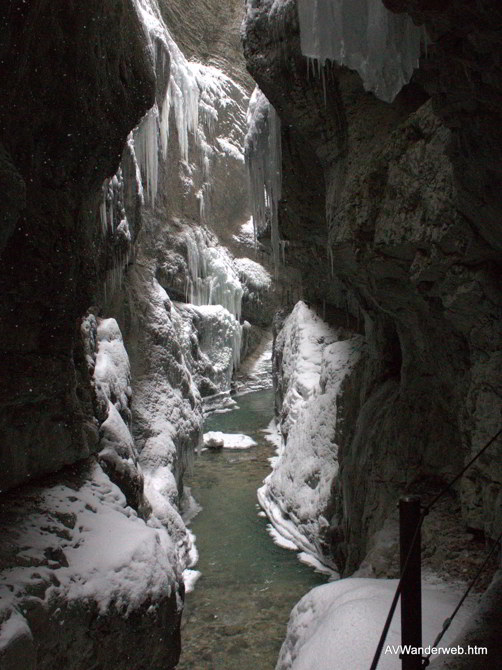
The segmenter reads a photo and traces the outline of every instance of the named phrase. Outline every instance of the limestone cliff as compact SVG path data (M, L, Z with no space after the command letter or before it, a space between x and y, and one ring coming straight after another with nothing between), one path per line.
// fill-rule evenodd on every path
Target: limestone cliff
M336 510L331 520L334 558L347 574L357 568L368 548L368 542L391 513L399 492L448 480L500 427L500 384L499 366L500 328L500 259L488 212L501 210L498 191L488 192L488 171L493 188L498 179L489 166L499 160L495 142L490 151L486 137L501 128L496 109L491 103L500 85L498 62L491 49L489 77L485 74L481 44L494 46L486 17L499 10L488 2L467 17L467 4L385 3L397 10L410 6L414 17L425 22L432 41L417 73L391 105L366 92L359 75L327 61L320 76L314 74L301 52L296 2L251 1L244 29L244 47L248 68L282 120L282 195L279 205L279 233L286 245L286 264L302 270L304 295L313 303L325 303L332 324L364 329L366 352L351 375L351 382L339 401L337 435L340 469L332 499ZM464 478L460 490L463 523L494 538L500 530L500 444ZM466 84L460 63L465 39L466 75L485 102L473 103L474 92L463 97ZM480 206L472 206L474 189ZM472 31L467 34L467 21L472 21Z
M249 219L242 148L248 76L241 71L243 87L226 73L240 68L230 62L237 46L236 5L225 7L227 19L219 25L221 52L211 65L196 38L185 48L198 60L189 63L172 35L195 35L202 16L218 16L214 2L186 14L173 13L176 4L142 0L77 7L74 3L9 2L1 17L6 29L1 47L4 94L9 104L2 107L1 178L6 190L2 206L2 337L1 510L5 531L0 549L0 663L7 668L84 667L172 668L179 656L179 627L184 591L182 573L192 562L191 538L180 516L184 472L199 441L202 421L201 393L228 390L242 341L240 272L211 232L198 247L194 240L211 221L231 239ZM214 300L187 307L191 284L209 286ZM202 276L194 268L196 254L203 255ZM214 305L221 292L230 311ZM204 333L213 326L220 340ZM215 360L205 343L219 351Z

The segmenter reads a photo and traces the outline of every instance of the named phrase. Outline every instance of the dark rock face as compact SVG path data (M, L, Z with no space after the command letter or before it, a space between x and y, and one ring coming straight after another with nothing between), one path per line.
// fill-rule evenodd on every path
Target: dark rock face
M340 472L334 498L338 511L332 520L333 549L338 564L350 575L365 555L368 539L382 526L400 492L433 475L448 480L460 469L467 455L473 455L499 427L500 375L497 371L500 340L500 264L490 212L501 210L496 178L488 179L492 164L500 162L496 143L488 147L492 124L498 138L497 111L493 103L502 78L494 80L475 117L470 110L473 93L463 98L463 84L452 74L453 62L459 62L463 41L480 78L480 52L473 53L466 30L467 3L459 15L451 4L422 11L438 40L413 80L390 106L365 92L357 75L337 66L327 66L322 79L308 74L305 59L301 56L295 2L283 3L270 14L271 1L256 1L245 28L244 45L248 68L282 119L283 197L280 206L280 233L288 242L286 262L301 269L305 294L312 302L326 302L335 325L363 324L369 351L350 376L339 409ZM500 524L501 475L499 445L463 479L461 490L463 522L494 537ZM488 3L474 12L475 24L487 31ZM447 43L454 45L456 57L450 63ZM463 15L464 34L454 21ZM422 6L426 3L394 3L402 9L405 5ZM472 192L483 205L472 207ZM494 75L498 56L491 51ZM432 93L432 108L425 92L422 86ZM333 262L327 261L326 246Z
M107 2L18 2L14 0L4 3L1 12L2 35L0 75L5 103L0 110L2 184L7 184L2 202L2 246L0 328L2 359L0 444L1 448L1 490L85 456L97 448L97 427L93 418L93 398L78 341L77 320L92 302L98 280L102 277L101 237L97 220L98 195L104 178L115 173L127 134L154 100L154 71L145 51L144 33L132 4L114 0Z
M449 152L455 172L458 199L456 206L465 214L491 246L500 251L502 243L502 234L500 226L500 195L502 175L498 148L502 141L501 111L502 77L502 65L500 59L500 24L502 20L502 6L495 0L483 0L474 5L466 0L443 3L427 0L384 0L384 4L393 11L407 11L417 22L425 24L431 39L430 47L420 69L419 78L432 97L435 112L452 131Z

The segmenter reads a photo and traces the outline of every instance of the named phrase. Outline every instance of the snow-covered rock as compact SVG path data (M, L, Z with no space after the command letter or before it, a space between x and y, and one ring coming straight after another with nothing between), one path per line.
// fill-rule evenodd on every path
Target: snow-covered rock
M72 670L81 670L86 658L102 659L103 667L107 667L107 659L118 647L131 668L137 667L147 644L154 662L171 667L176 651L176 628L166 629L163 624L165 616L173 623L181 616L180 572L177 547L168 530L157 523L141 519L127 503L124 495L95 462L88 461L59 477L57 483L25 490L5 509L0 551L2 562L11 565L0 573L0 663L3 668L50 668L59 663ZM108 627L114 630L113 637L102 633Z
M224 433L220 431L210 431L204 434L204 444L207 448L246 449L256 445L256 442L249 436L239 433Z
M334 666L338 670L357 670L370 667L397 584L397 580L386 580L349 578L317 587L302 598L292 611L286 639L282 647L276 670L331 670ZM446 618L451 615L462 594L462 588L438 583L425 583L423 590L423 646L432 645ZM399 607L389 631L378 668L382 670L395 670L400 666L399 651L395 651L401 640ZM448 646L465 623L473 607L473 601L468 601L460 611L441 643L442 647Z
M272 461L272 471L258 493L260 503L278 531L304 551L335 567L330 556L330 521L333 514L332 488L338 471L337 418L337 403L343 382L353 369L359 358L364 340L359 336L343 339L338 331L329 326L304 303L300 301L285 321L275 343L275 361L281 360L277 383L280 402L279 426L281 441L277 455Z

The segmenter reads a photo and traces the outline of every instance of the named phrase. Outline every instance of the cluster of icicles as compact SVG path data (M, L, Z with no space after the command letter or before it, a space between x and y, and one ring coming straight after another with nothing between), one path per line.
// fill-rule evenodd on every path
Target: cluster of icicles
M218 115L217 104L224 104L230 100L230 87L235 85L225 74L216 68L187 60L171 36L163 20L156 0L134 0L150 49L150 55L158 78L163 79L169 71L168 84L164 98L160 105L156 102L130 136L140 173L139 190L147 204L154 205L157 196L160 164L167 159L171 122L175 123L180 158L190 173L189 154L191 144L198 153L203 181L197 196L199 200L201 222L205 222L208 208L208 196L210 192L210 169L213 150L210 142Z
M274 265L277 270L284 247L280 239L278 221L278 204L281 196L282 174L281 127L279 115L257 86L250 99L247 116L247 132L245 140L245 156L248 175L250 196L255 236L262 232L270 226Z
M358 72L366 89L385 101L391 102L404 85L408 83L419 61L422 39L425 39L425 32L414 24L407 14L396 14L386 9L381 0L297 0L302 53L322 66L326 60L332 60Z
M241 309L243 289L231 257L223 247L216 245L208 238L208 234L203 228L193 229L184 236L187 250L188 270L186 286L186 302L198 307L211 306L221 306L227 312L220 315L219 320L226 322L219 325L220 336L226 332L224 346L228 346L232 350L233 368L237 369L240 363L240 356L242 336ZM211 311L207 315L204 310L200 310L201 317L207 318L209 330L214 316ZM229 387L232 373L230 368L227 381Z
M418 66L422 41L427 42L424 30L415 26L409 16L395 14L386 9L380 0L296 0L299 20L302 52L312 63L312 70L320 72L326 60L332 60L358 72L366 89L385 101L391 102L404 85L409 82L414 70ZM274 264L276 268L284 256L285 241L280 239L278 227L278 205L281 195L281 133L280 120L274 108L257 87L250 100L247 119L248 127L245 144L245 152L255 232L261 232L270 226ZM273 16L285 0L275 0L270 7L270 21L278 20Z

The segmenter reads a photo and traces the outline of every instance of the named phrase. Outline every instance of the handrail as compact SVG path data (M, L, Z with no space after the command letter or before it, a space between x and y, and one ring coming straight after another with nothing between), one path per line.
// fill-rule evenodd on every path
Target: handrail
M433 499L428 505L424 507L415 531L401 574L387 617L369 670L376 670L379 662L382 651L402 589L403 581L403 576L406 572L412 552L424 520L432 508L444 494L448 492L473 464L502 434L502 427L499 430L466 465ZM502 534L497 539L475 578L462 598L459 604L450 618L450 623L460 608L472 587L486 565L495 548L502 538ZM443 624L442 637L449 626ZM424 660L424 668L429 664L428 658Z

